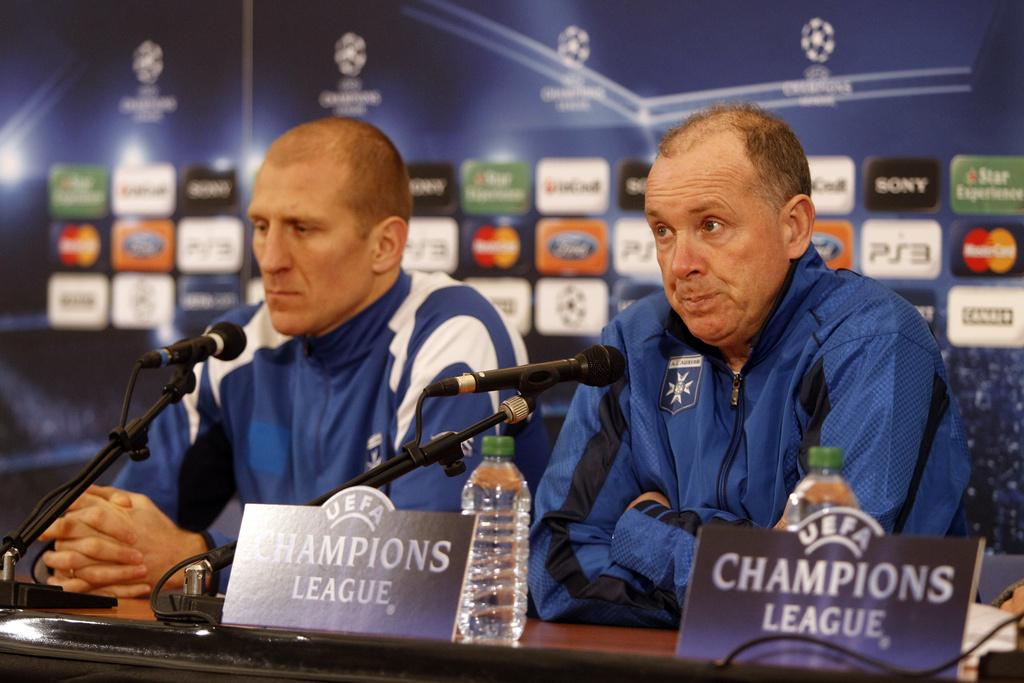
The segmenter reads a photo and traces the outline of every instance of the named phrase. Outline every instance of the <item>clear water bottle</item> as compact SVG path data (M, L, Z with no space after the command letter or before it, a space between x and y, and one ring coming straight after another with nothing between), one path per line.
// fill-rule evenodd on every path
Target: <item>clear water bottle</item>
M789 495L784 516L784 525L787 530L795 531L802 521L815 512L835 507L860 508L856 496L841 474L843 462L843 451L839 447L810 447L808 454L809 472L798 484L793 492Z
M515 641L521 637L526 620L529 538L530 494L523 476L513 462L514 440L509 436L485 436L482 445L483 461L473 472L462 491L462 514L478 514L476 535L470 549L468 570L459 613L459 631L465 640Z

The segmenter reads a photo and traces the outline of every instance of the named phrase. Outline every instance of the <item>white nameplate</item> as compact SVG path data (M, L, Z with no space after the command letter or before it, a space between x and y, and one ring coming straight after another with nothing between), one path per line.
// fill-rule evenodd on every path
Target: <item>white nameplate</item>
M458 606L476 517L452 513L397 511L386 496L374 488L354 487L340 492L320 507L251 504L246 506L223 611L223 623L408 636L451 640L455 633Z
M979 539L887 536L873 518L857 509L835 508L810 515L796 532L741 528L714 524L702 526L682 620L676 655L696 659L720 659L742 643L764 637L807 636L839 645L899 667L915 669L932 667L960 653L968 607L974 598L983 542ZM792 640L776 640L746 650L736 661L761 664L843 669L875 669L818 646ZM954 679L958 669L954 664L938 676Z

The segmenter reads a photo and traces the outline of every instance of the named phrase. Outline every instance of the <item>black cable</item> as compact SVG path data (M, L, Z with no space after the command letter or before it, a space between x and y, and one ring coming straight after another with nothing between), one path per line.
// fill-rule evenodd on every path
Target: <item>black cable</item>
M985 634L972 646L954 657L928 669L908 669L894 666L885 662L852 650L841 645L809 636L797 635L779 635L765 636L749 640L736 647L723 658L715 662L716 668L725 668L733 664L736 657L746 651L758 645L770 642L793 641L808 643L838 652L857 661L870 665L887 673L914 678L925 678L941 672L972 654L986 642L1008 625L1016 622L1024 617L1024 609L1001 622L995 627Z
M427 396L425 388L424 390L418 398L415 410L415 422L416 424L414 436L414 445L419 446L421 442L422 432L422 408L424 400Z
M127 421L127 416L130 406L132 396L138 375L142 368L142 359L136 361L133 367L124 397L123 396L122 408L117 428L119 430L124 428Z
M163 586L175 573L192 564L205 560L211 551L207 550L201 553L182 560L170 568L156 583L151 591L150 598L150 607L155 616L159 619L172 621L184 617L192 617L205 621L212 626L217 626L218 622L210 615L199 611L187 610L179 610L165 611L159 608L158 599Z

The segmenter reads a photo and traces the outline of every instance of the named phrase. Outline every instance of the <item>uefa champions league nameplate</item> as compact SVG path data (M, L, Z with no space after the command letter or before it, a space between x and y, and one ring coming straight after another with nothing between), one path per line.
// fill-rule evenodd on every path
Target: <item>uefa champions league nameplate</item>
M452 640L455 632L458 606L476 517L452 513L397 511L388 496L370 487L355 487L339 492L321 507L250 504L245 507L232 573L223 607L223 622L233 624L323 630Z
M878 671L835 651L797 638L809 637L830 642L898 667L925 670L960 654L969 604L973 602L983 546L982 540L884 535L876 520L856 509L835 508L810 515L795 533L709 524L701 528L677 646L677 656L695 659L722 659L745 642L764 637L786 637L755 645L734 660L753 664ZM958 673L956 664L938 674L951 679Z

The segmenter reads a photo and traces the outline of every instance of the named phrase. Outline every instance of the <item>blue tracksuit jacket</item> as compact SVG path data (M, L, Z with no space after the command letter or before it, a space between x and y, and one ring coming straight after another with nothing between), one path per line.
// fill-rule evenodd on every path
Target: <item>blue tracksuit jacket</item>
M735 375L716 350L693 338L660 292L635 303L606 327L602 342L620 348L627 361L626 377L608 388L579 387L539 488L531 537L530 589L542 618L639 625L675 625L678 621L695 547L695 530L711 521L771 527L780 519L787 497L804 474L806 449L815 445L840 446L846 455L843 470L863 508L891 532L938 535L967 532L962 500L970 469L962 425L950 392L939 350L923 319L911 305L880 284L849 271L833 272L811 247L791 268L782 296L754 344L750 359ZM647 491L660 491L671 502L671 510L651 501L625 511L632 499Z
M317 338L286 337L274 331L265 305L237 309L226 318L243 325L248 339L244 353L234 361L211 360L197 367L198 390L159 416L150 432L150 459L126 465L114 485L146 494L182 528L204 531L236 491L241 502L300 504L334 488L398 452L413 436L415 402L426 384L451 375L527 363L524 342L482 295L442 274L402 273L394 286L372 305L332 332ZM398 508L458 512L462 485L469 474L448 479L439 465L410 471L385 489ZM498 394L472 394L425 400L423 412L423 443L442 431L457 431L497 411ZM517 437L517 462L529 482L537 483L549 456L546 433L538 416L507 429ZM471 456L465 460L470 472L480 458ZM230 539L215 533L212 540L219 545ZM480 438L474 440L474 455L479 456Z

